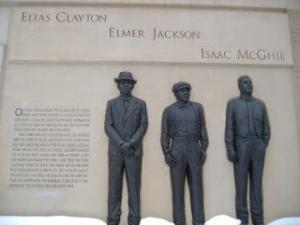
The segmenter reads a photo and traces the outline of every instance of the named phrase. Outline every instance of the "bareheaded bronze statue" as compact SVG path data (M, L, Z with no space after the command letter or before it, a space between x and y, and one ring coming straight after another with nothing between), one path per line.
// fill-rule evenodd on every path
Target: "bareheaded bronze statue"
M271 135L267 110L264 102L252 96L253 86L251 78L247 75L239 76L238 85L240 92L240 96L232 99L227 103L226 119L225 140L228 158L233 163L234 171L236 194L236 216L242 221L242 225L248 224L247 190L248 186L248 181L250 181L250 201L251 217L253 225L264 225L263 208L262 182L265 154Z

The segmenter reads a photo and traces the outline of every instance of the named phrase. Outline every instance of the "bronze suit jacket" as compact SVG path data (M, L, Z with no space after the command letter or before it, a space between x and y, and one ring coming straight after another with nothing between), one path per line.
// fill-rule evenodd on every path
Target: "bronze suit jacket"
M131 142L132 145L135 151L136 156L142 156L142 140L145 133L148 125L148 121L146 105L144 101L133 96L132 95L127 111L126 110L123 102L121 97L118 97L109 101L108 101L106 110L105 121L105 131L109 139L109 155L121 154L120 145L125 142Z

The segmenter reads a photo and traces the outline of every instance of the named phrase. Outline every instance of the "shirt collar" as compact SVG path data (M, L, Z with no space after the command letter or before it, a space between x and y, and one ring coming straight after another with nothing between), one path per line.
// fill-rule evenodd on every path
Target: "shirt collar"
M241 95L240 98L241 99L245 101L253 101L253 99L252 95L250 96Z
M189 107L191 104L190 102L184 103L180 101L178 101L177 104L178 107L181 108Z
M128 97L122 96L121 97L122 101L126 101L127 102L131 100L132 96L126 96Z

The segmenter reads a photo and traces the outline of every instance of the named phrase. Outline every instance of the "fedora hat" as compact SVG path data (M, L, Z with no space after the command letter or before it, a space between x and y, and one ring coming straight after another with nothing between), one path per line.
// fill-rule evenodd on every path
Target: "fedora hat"
M133 77L131 72L126 71L122 71L121 73L120 71L118 78L117 78L114 79L116 83L117 81L117 83L122 80L128 80L133 82L134 83L138 82L133 78Z

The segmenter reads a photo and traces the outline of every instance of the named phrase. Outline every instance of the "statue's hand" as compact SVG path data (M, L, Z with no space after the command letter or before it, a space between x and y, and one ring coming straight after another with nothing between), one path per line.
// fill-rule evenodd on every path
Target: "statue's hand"
M206 155L207 157L206 152L207 151L202 150L201 152L200 161L201 165L203 165L206 159Z
M121 146L122 151L123 150L126 150L130 148L131 147L131 143L129 142L124 142Z
M167 153L165 155L165 160L167 164L171 167L175 167L177 163L177 161L174 156L173 156L171 152Z
M231 150L227 152L228 159L232 162L234 163L238 162L238 155L236 151L232 150Z
M120 147L122 152L127 155L132 153L133 151L133 150L132 146L130 142L124 142Z

